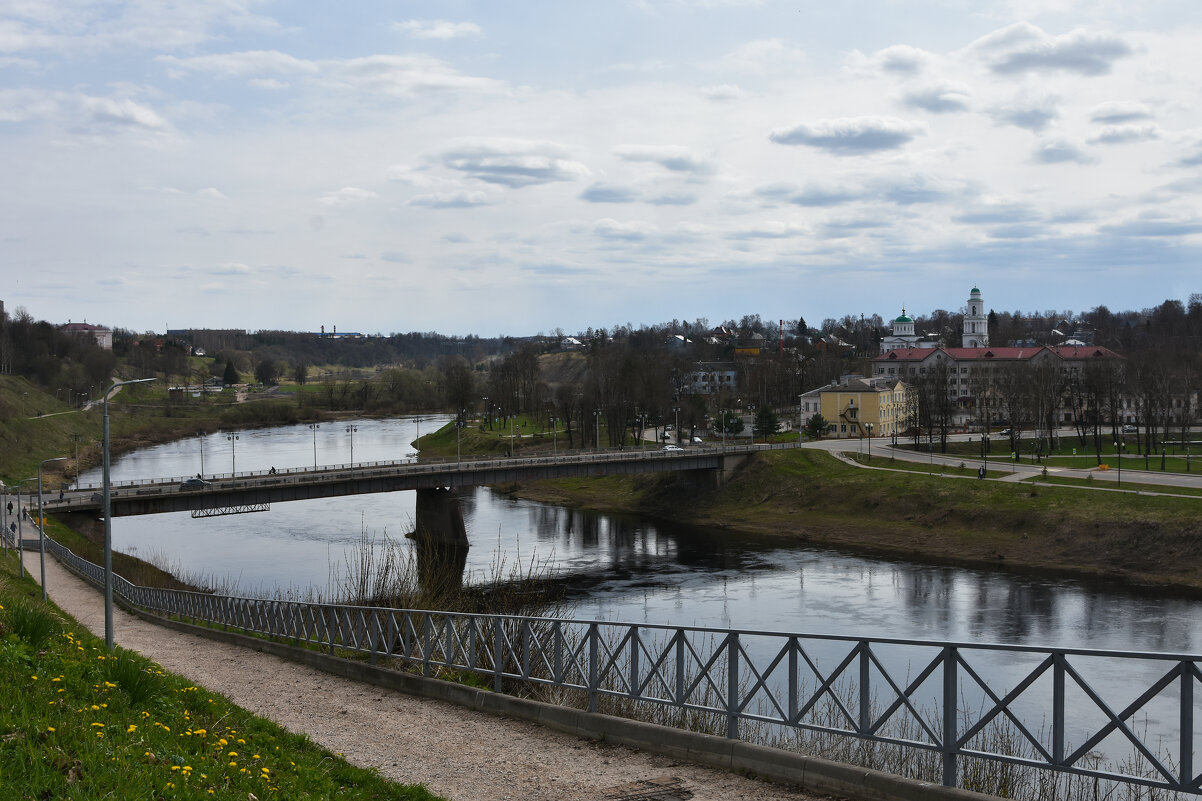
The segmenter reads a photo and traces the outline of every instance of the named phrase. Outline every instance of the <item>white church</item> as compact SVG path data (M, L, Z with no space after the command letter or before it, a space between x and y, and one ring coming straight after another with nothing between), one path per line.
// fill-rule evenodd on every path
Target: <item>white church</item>
M963 323L961 348L989 348L988 319L980 289L974 286L966 303ZM881 340L881 354L900 349L933 349L942 345L937 339L923 338L916 334L914 319L907 315L903 306L901 315L892 321L891 334Z

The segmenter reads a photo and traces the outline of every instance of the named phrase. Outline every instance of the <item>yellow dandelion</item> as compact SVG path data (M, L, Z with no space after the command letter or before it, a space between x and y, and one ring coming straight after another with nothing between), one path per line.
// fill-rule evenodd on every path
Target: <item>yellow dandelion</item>
M39 676L35 675L31 675L31 679L33 680L37 680Z
M127 733L132 733L136 731L137 729L137 725L133 724L129 724L127 728Z
M106 724L99 722L92 722L90 725L94 727L99 727L103 728Z
M270 772L269 768L265 767L261 767L260 771L264 774L269 774Z
M56 728L52 726L47 726L47 731L52 733L56 731Z
M176 771L180 770L180 766L176 765L172 765L170 768L171 771Z
M228 756L233 757L239 756L237 752L232 750L228 752Z
M253 754L252 757L254 759L259 759L261 758L259 754L255 753L257 754Z
M91 704L91 708L93 711L97 711L101 708L97 705L93 704L92 706Z
M232 761L228 763L229 767L237 767L237 763L233 761Z
M60 682L62 678L56 677L51 680L53 682Z

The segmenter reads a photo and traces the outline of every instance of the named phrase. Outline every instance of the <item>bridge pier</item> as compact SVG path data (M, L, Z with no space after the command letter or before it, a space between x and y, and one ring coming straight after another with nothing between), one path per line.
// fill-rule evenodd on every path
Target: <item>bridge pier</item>
M457 591L462 585L469 545L459 500L451 488L417 489L415 529L411 536L415 544L419 584L426 596L439 597Z

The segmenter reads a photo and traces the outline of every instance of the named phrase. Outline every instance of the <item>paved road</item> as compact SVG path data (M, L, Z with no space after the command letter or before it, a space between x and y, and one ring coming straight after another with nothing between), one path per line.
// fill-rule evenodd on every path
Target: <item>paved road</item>
M804 443L802 447L822 449L835 454L842 452L867 453L870 446L873 457L873 468L888 468L889 458L911 463L955 467L962 464L972 469L987 464L981 458L964 455L918 452L900 447L893 449L889 439L877 438L871 442L852 439L826 440ZM1185 474L1143 470L1143 456L1126 455L1123 460L1124 468L1121 473L1122 491L1129 492L1163 491L1170 494L1174 488L1202 489L1202 470L1198 473ZM1054 461L1047 464L1048 476L1083 480L1091 477L1096 484L1092 489L1119 490L1120 475L1113 456L1106 459L1112 468L1105 471L1097 469L1080 469L1057 466ZM991 472L1008 471L1009 475L988 479L997 481L1014 482L1041 478L1045 465L1041 463L1032 464L1026 459L1017 462L1003 458L990 458L987 465ZM978 435L954 435L948 440L957 441L980 440ZM1157 464L1157 459L1151 459L1149 464ZM856 466L865 466L858 462L850 461ZM1140 469L1132 468L1136 463Z

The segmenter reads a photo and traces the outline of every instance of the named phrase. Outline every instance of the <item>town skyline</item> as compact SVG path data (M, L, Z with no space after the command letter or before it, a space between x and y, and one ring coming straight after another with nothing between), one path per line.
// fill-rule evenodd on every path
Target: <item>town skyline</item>
M1202 115L1193 81L1202 44L1202 12L1186 2L1025 2L899 4L878 0L825 9L754 0L644 0L585 7L538 2L505 8L475 3L365 3L348 10L311 3L208 3L156 10L136 4L69 0L52 8L17 6L0 13L0 133L6 177L0 196L6 301L40 319L88 321L139 331L197 327L297 330L422 331L522 335L676 319L720 321L734 309L814 325L828 316L958 310L975 283L993 310L1147 309L1197 292L1202 236Z

